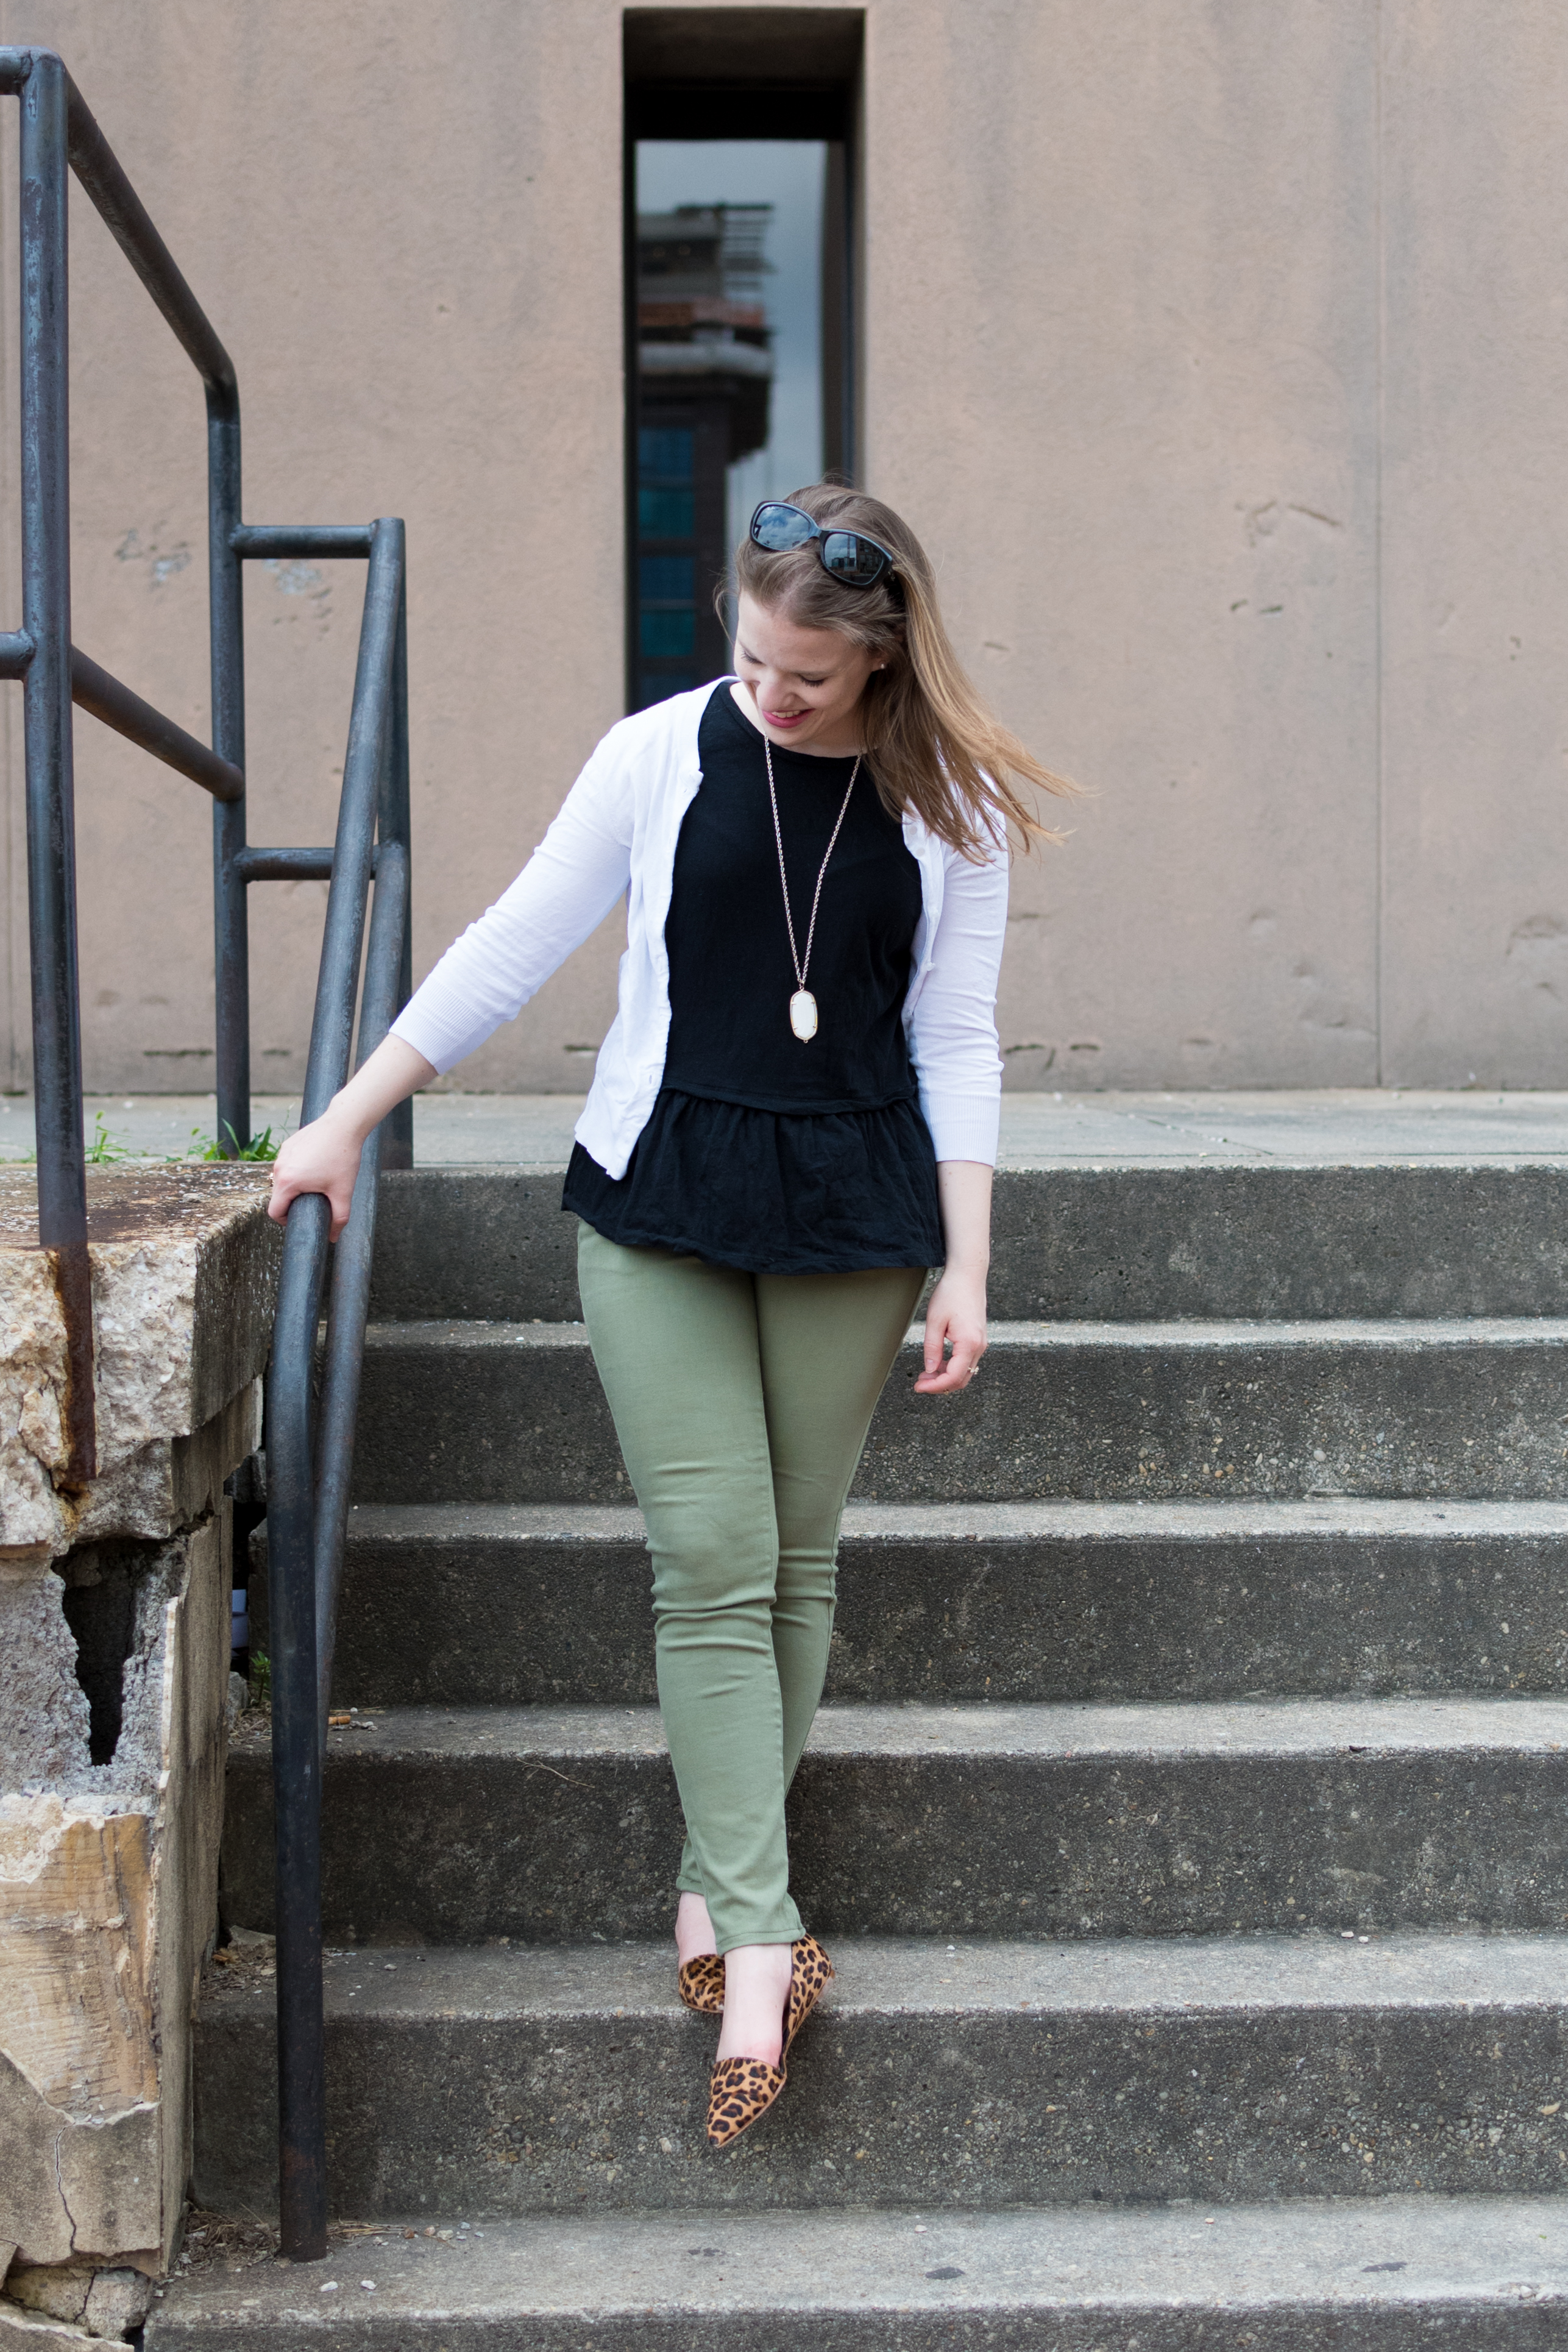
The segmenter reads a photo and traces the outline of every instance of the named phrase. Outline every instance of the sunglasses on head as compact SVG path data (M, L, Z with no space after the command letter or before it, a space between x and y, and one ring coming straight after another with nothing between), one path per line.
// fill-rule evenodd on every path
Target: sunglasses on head
M821 566L833 579L856 587L867 588L894 570L894 559L886 549L862 532L819 525L803 509L786 502L768 501L758 505L751 519L748 534L752 542L768 552L786 552L815 541Z

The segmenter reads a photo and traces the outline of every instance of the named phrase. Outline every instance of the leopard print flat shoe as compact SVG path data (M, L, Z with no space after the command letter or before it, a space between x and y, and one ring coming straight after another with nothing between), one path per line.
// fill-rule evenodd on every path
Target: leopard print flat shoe
M793 2042L835 1973L825 1951L814 1937L807 1933L791 1946L791 1980L784 2014L784 2031L779 2066L787 2068L788 2057Z
M717 2061L711 2075L707 2121L707 2144L716 2151L731 2146L775 2104L787 2082L787 2064L789 2048L834 1972L828 1957L814 1937L805 1935L791 1946L791 1978L784 2011L780 2061L777 2066L754 2058L736 2057Z
M722 1956L714 1953L699 1956L680 1965L677 1977L677 1988L682 2003L695 2012L706 2015L721 2015L724 2008L725 1967Z
M784 2069L753 2058L734 2057L717 2061L711 2074L706 2129L709 2147L719 2151L730 2146L769 2109L784 2088L788 2077Z

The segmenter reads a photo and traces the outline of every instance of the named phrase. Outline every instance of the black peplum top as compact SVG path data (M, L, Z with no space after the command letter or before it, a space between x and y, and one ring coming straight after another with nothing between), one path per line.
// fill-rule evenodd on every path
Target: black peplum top
M944 1254L932 1150L902 1019L922 900L920 872L862 761L824 879L806 984L818 1003L818 1033L804 1044L792 1034L788 1009L795 987L761 736L720 682L707 704L698 734L702 782L681 824L665 935L672 1017L662 1087L622 1181L613 1181L580 1145L573 1146L561 1206L622 1245L660 1247L757 1273L819 1273L939 1264ZM848 787L852 762L773 748L773 765L797 942L803 953L817 876Z

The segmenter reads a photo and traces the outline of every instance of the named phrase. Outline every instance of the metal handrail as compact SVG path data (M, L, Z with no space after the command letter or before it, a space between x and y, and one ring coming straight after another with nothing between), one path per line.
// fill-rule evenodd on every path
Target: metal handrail
M328 1259L329 1205L322 1194L300 1195L288 1210L268 1388L268 1577L273 1733L280 2183L283 2251L301 2260L326 2254L325 2057L320 1899L321 1769L382 1156L390 1119L369 1139L334 1261L319 1406L312 1412L318 1324ZM359 1062L382 1041L406 994L407 811L406 642L403 531L400 521L380 520L372 529L362 626L301 1119L319 1118L347 1077L372 862L376 888L358 1040Z
M360 1059L382 1038L411 988L409 787L404 533L401 520L359 525L246 526L240 513L240 411L235 368L55 51L0 47L0 95L16 95L21 113L21 486L23 627L0 633L0 677L23 681L39 1243L48 1255L66 1326L68 1463L57 1483L78 1492L96 1475L91 1282L88 1244L76 908L72 707L78 704L213 795L217 1136L225 1156L236 1156L250 1139L247 887L262 879L330 879L302 1116L315 1118L346 1077L358 999ZM319 1411L311 1410L318 1318L328 1261L329 1205L319 1194L296 1200L288 1216L268 1381L282 2247L295 2260L320 2259L327 2249L319 1887L320 1772L380 1168L412 1164L412 1105L403 1103L369 1143L334 1264ZM212 745L204 744L74 647L70 639L67 187L73 170L202 378L207 406ZM242 566L247 559L367 558L367 586L336 839L332 847L246 847ZM372 874L375 889L361 1001L360 968Z

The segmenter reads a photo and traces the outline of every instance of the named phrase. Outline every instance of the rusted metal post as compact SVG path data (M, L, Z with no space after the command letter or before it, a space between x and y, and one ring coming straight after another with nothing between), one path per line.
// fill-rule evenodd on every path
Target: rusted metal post
M58 58L35 51L21 87L21 503L24 630L34 648L23 678L36 1139L40 1243L49 1255L65 1321L68 1352L65 1486L81 1488L96 1475L91 1282L88 1248L78 971L70 632L67 181L68 79Z

